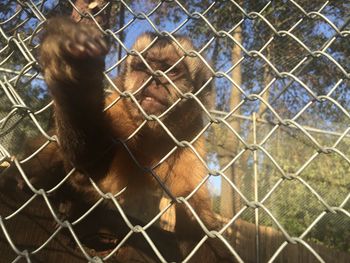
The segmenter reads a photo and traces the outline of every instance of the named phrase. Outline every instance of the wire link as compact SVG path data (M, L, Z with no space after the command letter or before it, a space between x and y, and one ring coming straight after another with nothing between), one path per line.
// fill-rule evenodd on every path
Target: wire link
M242 18L227 30L217 30L207 13L216 9L216 2L211 3L202 11L190 11L178 0L159 1L147 12L134 11L129 1L118 0L109 2L95 14L83 12L70 0L66 1L81 17L94 21L100 31L111 39L114 44L119 46L126 55L122 57L104 72L106 80L119 96L106 110L123 99L131 99L144 117L144 121L125 141L115 141L123 145L137 165L156 180L170 200L169 204L144 225L133 225L117 198L127 189L123 188L118 194L104 193L91 178L90 183L101 198L83 214L73 222L61 220L50 199L50 194L56 192L75 171L74 167L57 185L48 190L38 189L33 185L22 166L31 160L52 143L59 143L56 136L50 136L37 117L53 108L51 102L38 109L32 108L21 96L20 89L43 79L38 70L38 64L34 54L36 49L35 38L39 35L48 14L42 6L47 3L51 4L50 10L58 8L63 1L25 1L15 0L16 8L12 15L2 16L0 23L0 72L4 74L0 81L0 91L10 105L4 117L0 118L0 137L14 130L27 117L33 125L46 140L38 149L22 159L18 159L0 139L0 164L7 162L16 167L21 177L32 193L31 197L11 214L5 217L0 214L0 227L8 244L16 255L13 262L23 259L31 263L31 256L41 252L64 228L68 230L80 252L88 262L103 262L111 258L136 233L141 234L161 263L167 261L146 231L174 204L185 206L191 213L203 232L204 237L183 261L187 263L207 239L217 239L224 244L238 262L245 262L226 234L246 211L256 210L267 215L286 239L276 250L268 262L273 262L281 255L288 244L298 244L306 248L318 262L325 262L321 256L305 238L326 215L333 214L341 215L350 220L350 212L345 208L350 199L350 193L336 206L330 203L317 188L302 176L317 157L335 155L350 166L350 158L338 147L349 135L349 127L342 134L331 131L317 131L339 137L331 146L323 145L315 135L316 129L299 124L300 116L317 104L330 104L341 112L346 120L350 122L350 113L346 107L333 96L342 84L349 83L350 77L349 66L335 58L328 50L337 40L349 38L350 30L340 26L322 13L329 5L328 0L318 9L309 12L294 0L285 1L299 12L299 19L291 25L289 29L280 30L264 12L271 6L273 1L268 1L258 10L249 12L243 8L239 1L232 0L228 1L235 7ZM125 62L127 56L135 56L141 59L152 75L165 78L180 98L160 116L148 115L135 97L152 78L151 77L135 92L123 91L114 83L109 74ZM105 257L92 256L85 248L74 228L97 208L105 200L111 201L125 224L130 230ZM317 199L324 209L302 234L294 236L280 223L279 218L267 204L283 183L288 181L297 183L303 186L307 192ZM208 229L189 201L194 194L212 177L218 178L227 183L243 204L233 218L229 218L223 227L219 230ZM188 196L175 197L155 172L156 168L179 148L186 148L204 165L208 174ZM166 36L183 52L183 56L167 71L154 70L146 61L144 53L151 48L157 38L142 51L129 49L119 36L140 20L160 36ZM43 199L57 227L39 247L32 250L17 247L6 225L38 198ZM239 162L247 152L255 152L270 162L280 176L265 194L253 201L227 175L229 168ZM174 143L175 147L151 168L143 167L127 146L127 142L136 135L147 122L156 122ZM304 163L293 172L285 169L265 145L280 129L297 130L314 149L312 157L305 157ZM200 136L205 136L210 129L218 124L244 146L222 167L213 169L192 145ZM162 121L164 116L183 99L194 101L209 120L193 141L179 140ZM195 93L183 93L169 77L166 73L187 57L194 57L201 61L212 73L212 78ZM263 96L277 81L287 81L296 85L311 98L292 118L285 118L276 109L272 102ZM235 114L247 103L258 103L265 106L271 116L271 120L256 120L270 127L270 131L258 142L252 143L234 128L230 119L234 118L250 121L254 118ZM199 98L211 81L226 80L240 93L241 99L237 105L229 111L211 111ZM305 66L317 59L323 59L342 75L327 93L319 95L300 75ZM237 68L248 59L261 62L274 77L259 93L251 93L230 75ZM294 68L288 71L279 70L278 66L265 52L277 38L292 42L303 50L305 54ZM204 54L209 50L209 46L217 40L224 40L240 49L242 56L226 71L217 70L206 59ZM232 33L247 20L259 23L271 31L271 36L260 49L248 50ZM192 21L205 25L213 36L200 50L186 50L173 35ZM315 49L309 47L295 31L305 20L315 21L320 20L334 32L324 45ZM133 19L125 22L122 28L103 28L95 18L113 3L124 7ZM183 13L182 21L171 31L161 30L151 18L166 4L176 5ZM13 68L6 68L6 63L17 55L24 59L24 64ZM30 31L21 30L25 27L31 27ZM21 116L20 120L12 122L17 116Z

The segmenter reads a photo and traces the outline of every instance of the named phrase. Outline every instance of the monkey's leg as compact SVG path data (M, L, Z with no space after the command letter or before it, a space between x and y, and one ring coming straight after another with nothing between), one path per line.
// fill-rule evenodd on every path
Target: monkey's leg
M54 100L55 117L60 144L64 159L80 170L90 175L95 175L101 172L100 167L107 167L105 162L111 160L105 157L112 144L108 122L103 111L104 103L103 84L104 56L108 51L108 46L98 29L91 25L77 24L68 19L60 18L48 19L41 48L40 59L43 68L44 76Z

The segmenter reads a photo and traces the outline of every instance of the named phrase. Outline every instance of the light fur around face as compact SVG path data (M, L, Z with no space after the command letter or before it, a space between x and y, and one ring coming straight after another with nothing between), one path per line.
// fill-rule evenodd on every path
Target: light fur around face
M139 36L131 49L139 53L128 56L122 74L118 78L117 86L124 91L128 91L134 94L146 114L151 114L162 117L161 119L171 132L181 137L180 139L185 139L186 135L182 136L179 131L187 132L198 126L204 126L201 122L202 112L199 104L192 99L183 98L185 94L190 92L196 95L203 105L208 106L211 99L212 85L210 79L212 75L209 69L203 61L198 57L187 56L184 52L189 52L195 49L193 45L189 39L183 36L176 36L174 41L169 37L161 36L151 33L145 33ZM130 98L123 101L136 126L140 125L145 119ZM159 128L157 122L151 120L146 126ZM107 101L110 102L117 97L117 94L111 96ZM166 111L171 107L171 110L166 115L161 115ZM165 75L159 72L158 70L162 71Z
M187 37L177 36L174 42L170 37L160 36L150 33L145 33L138 38L132 48L141 55L132 55L127 58L126 67L124 74L129 76L125 80L124 88L129 91L133 92L139 89L144 81L148 80L153 72L160 70L166 72L166 76L174 83L170 83L166 77L161 75L153 76L153 82L159 82L157 84L169 92L169 104L173 103L183 94L190 92L195 93L200 89L211 76L210 70L206 66L199 57L190 57L184 53L194 50L194 47ZM207 103L206 98L211 89L211 83L199 94L199 98L204 100L204 104ZM143 90L150 86L155 83L149 83ZM137 84L135 78L140 81Z

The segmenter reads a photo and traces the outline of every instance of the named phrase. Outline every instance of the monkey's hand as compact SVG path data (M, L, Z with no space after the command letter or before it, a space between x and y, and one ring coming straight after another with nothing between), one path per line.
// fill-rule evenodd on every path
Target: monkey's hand
M50 88L54 88L53 84L70 84L71 82L83 84L90 83L91 80L102 81L102 74L104 67L104 57L108 51L108 45L103 35L96 26L89 24L78 24L67 18L54 18L47 21L44 31L43 39L40 51L40 60L46 80Z
M40 53L40 59L45 79L54 101L55 117L60 146L65 163L72 164L83 172L89 171L90 175L100 172L99 168L103 162L97 164L93 161L99 160L110 147L111 139L109 132L109 124L103 111L104 107L104 94L103 83L104 57L108 51L108 45L99 29L95 26L90 24L78 24L67 18L54 18L46 22Z

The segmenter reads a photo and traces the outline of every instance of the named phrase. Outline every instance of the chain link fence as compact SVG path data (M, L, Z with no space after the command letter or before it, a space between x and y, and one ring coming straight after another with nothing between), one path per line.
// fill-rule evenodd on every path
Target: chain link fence
M302 0L260 1L93 1L17 0L0 3L0 183L4 178L3 173L12 166L20 172L21 186L13 185L2 191L0 207L0 262L62 262L62 258L67 262L114 262L119 250L136 233L140 232L157 262L168 262L159 245L149 234L153 221L145 225L132 225L115 196L103 193L95 186L102 199L74 221L62 221L59 210L52 203L51 197L65 182L74 170L67 174L63 180L49 190L36 189L26 174L25 164L46 148L56 143L56 136L48 131L52 125L52 102L37 63L37 55L42 27L47 18L58 15L71 15L79 22L89 21L96 24L112 42L111 50L106 58L105 80L110 89L138 103L132 93L120 91L113 81L128 57L136 53L130 47L138 35L147 30L172 38L175 33L191 36L198 49L186 51L187 55L198 56L212 71L215 90L212 109L206 108L193 93L181 94L183 98L193 98L202 108L206 126L198 136L204 135L207 141L208 155L204 161L208 175L203 183L210 184L214 210L224 223L219 231L211 231L203 227L204 241L209 238L218 238L231 253L233 262L350 262L350 256L350 134L350 59L350 4L346 1L306 1ZM113 200L116 215L120 216L129 230L124 238L102 252L87 247L87 242L78 235L80 225L88 216L98 216L98 207L105 200ZM174 216L162 217L163 213L172 209L173 203L163 198L156 218L163 220L163 228L171 232L174 226ZM144 112L145 121L158 121L178 147L188 147L200 158L190 142L176 140L159 117L149 116ZM43 143L33 152L25 152L26 145L40 137ZM64 231L71 238L68 243L60 236ZM188 206L188 196L176 199ZM191 261L191 254L182 260L186 262ZM20 191L24 188L30 189L25 194Z

